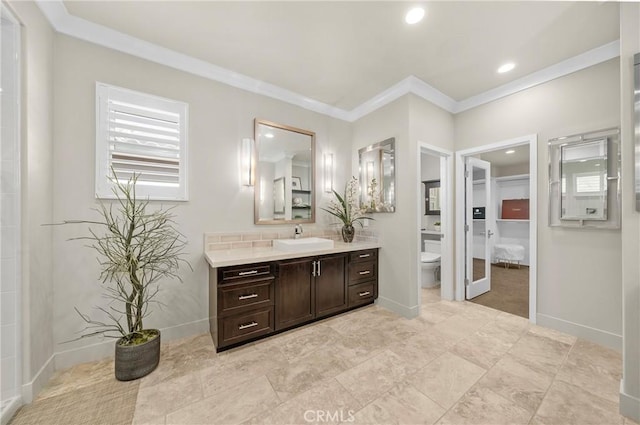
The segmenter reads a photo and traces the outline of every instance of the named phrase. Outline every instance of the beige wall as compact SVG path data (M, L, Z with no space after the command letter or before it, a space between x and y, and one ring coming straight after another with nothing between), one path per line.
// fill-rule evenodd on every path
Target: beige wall
M619 61L615 59L462 113L455 115L456 151L535 133L538 135L538 254L537 303L538 323L557 328L615 347L621 347L622 322L621 317L622 300L620 286L621 278L621 230L600 230L548 228L548 161L547 142L550 138L617 126L620 122L620 93Z
M373 214L375 221L371 223L371 227L377 230L382 247L379 258L379 302L384 306L400 314L408 316L414 314L410 288L411 282L416 282L415 267L410 267L417 262L415 250L406 242L412 239L412 227L405 225L415 221L415 213L411 201L406 195L405 190L396 190L396 213ZM408 116L409 98L405 96L388 105L356 121L353 126L353 170L358 170L358 149L394 137L396 156L395 160L396 180L396 188L413 187L418 178L415 168L411 164Z
M624 415L640 421L640 269L639 265L640 251L640 215L635 209L634 178L634 163L635 157L634 144L633 55L640 52L640 3L623 3L620 10L621 32L621 51L620 64L621 86L622 164L622 181L623 185L622 200L622 252L623 334L624 338L623 353L623 377L621 389L620 408Z
M52 200L52 158L53 44L53 31L35 4L31 2L12 1L9 5L15 12L21 22L23 42L22 73L23 98L22 111L22 246L23 266L22 270L23 370L23 383L27 388L25 394L26 402L30 401L32 386L34 393L48 378L53 366L48 363L55 349L52 334L53 313L52 246L51 228L41 225L52 222L51 210ZM33 382L42 368L47 366L39 382Z
M378 232L382 248L380 252L380 304L407 317L415 316L418 312L418 261L420 237L419 228L419 220L416 195L421 191L420 157L417 142L422 141L442 148L452 150L453 144L453 119L449 113L413 95L407 95L355 122L353 126L353 170L358 170L358 149L391 137L396 137L396 212L392 214L375 214L375 221L372 225Z
M53 220L92 218L90 209L96 206L94 194L95 134L95 81L102 82L186 102L189 106L189 167L190 201L176 204L178 226L189 240L187 258L193 267L193 272L183 269L181 273L185 283L167 282L157 298L168 306L162 309L156 307L147 320L147 326L169 329L177 327L172 334L177 336L192 332L208 331L208 305L207 266L203 256L203 232L244 231L258 228L253 223L253 189L240 186L238 170L238 148L242 138L253 137L253 121L256 117L315 131L317 139L317 166L321 165L323 152L333 152L336 163L335 185L342 188L351 168L351 133L349 124L278 101L234 88L62 35L57 35L55 40L54 81L55 98L54 155L56 165L53 177ZM74 305L92 314L91 306L101 302L97 279L99 274L94 252L83 247L83 242L68 242L67 238L84 234L84 227L65 226L54 228L54 311L53 330L55 344L71 339L84 325L73 309ZM89 358L112 354L112 342L82 352L75 350L101 340L93 339L73 342L60 347L60 351L68 351L56 356L56 366L60 367ZM321 179L317 179L318 199L321 205L326 201L321 186ZM319 223L331 222L326 213L317 210ZM293 225L279 228L290 230L293 235ZM172 335L168 329L163 337Z

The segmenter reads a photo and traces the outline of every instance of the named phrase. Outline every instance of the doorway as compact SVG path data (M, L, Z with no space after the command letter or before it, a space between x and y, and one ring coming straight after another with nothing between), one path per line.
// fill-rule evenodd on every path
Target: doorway
M459 231L456 236L456 258L460 266L456 268L456 300L466 300L525 317L535 324L536 317L536 297L537 159L537 135L530 135L456 152L456 199L457 205L456 224Z
M455 297L453 261L454 257L453 244L453 201L454 197L453 188L453 152L422 142L418 142L417 167L419 171L416 194L418 213L416 246L419 258L417 275L418 305L422 307L423 295L423 272L429 275L433 273L433 280L439 283L439 298L452 301ZM428 250L439 251L439 264L429 264L424 271L421 254L425 251L425 241L431 241L426 244L438 248ZM429 188L436 198L429 198ZM430 291L437 290L437 284Z

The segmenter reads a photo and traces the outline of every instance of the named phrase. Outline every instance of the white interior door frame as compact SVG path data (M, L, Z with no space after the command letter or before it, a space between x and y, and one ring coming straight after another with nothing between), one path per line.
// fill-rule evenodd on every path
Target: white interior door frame
M454 223L453 204L454 195L453 190L453 152L422 142L418 142L417 151L417 170L421 170L421 152L440 157L441 195L441 206L444 206L444 213L441 217L441 230L442 236L441 243L441 299L453 300L455 295L454 290L454 263L453 234ZM418 254L422 251L421 243L422 207L424 200L424 193L420 179L417 179L416 190L417 209L416 238L415 244ZM421 264L418 260L417 269L418 306L421 306Z
M455 239L456 263L456 276L455 299L461 301L465 299L464 277L465 271L464 267L465 257L465 234L464 230L465 218L464 200L465 192L464 165L465 157L499 149L529 144L529 166L530 212L529 233L530 255L529 280L529 319L530 323L536 323L537 303L537 207L538 193L537 184L538 162L537 143L538 139L537 134L532 134L455 152L456 160L455 168L456 184L456 219L455 223L456 235Z

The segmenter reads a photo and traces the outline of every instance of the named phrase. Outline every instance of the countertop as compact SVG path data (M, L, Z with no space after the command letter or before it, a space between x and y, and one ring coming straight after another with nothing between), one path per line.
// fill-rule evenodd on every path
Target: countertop
M359 242L345 243L336 241L332 249L293 252L277 250L272 247L264 248L246 248L212 251L205 252L205 257L209 265L213 268L247 264L313 256L355 251L378 248L382 246L377 242Z

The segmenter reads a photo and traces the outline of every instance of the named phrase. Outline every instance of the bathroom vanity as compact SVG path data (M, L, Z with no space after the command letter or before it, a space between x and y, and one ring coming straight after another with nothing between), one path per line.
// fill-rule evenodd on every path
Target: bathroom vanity
M378 245L371 243L336 243L335 248L313 252L284 252L272 248L207 252L205 255L209 264L209 313L210 330L217 352L355 308L373 303L378 294Z

